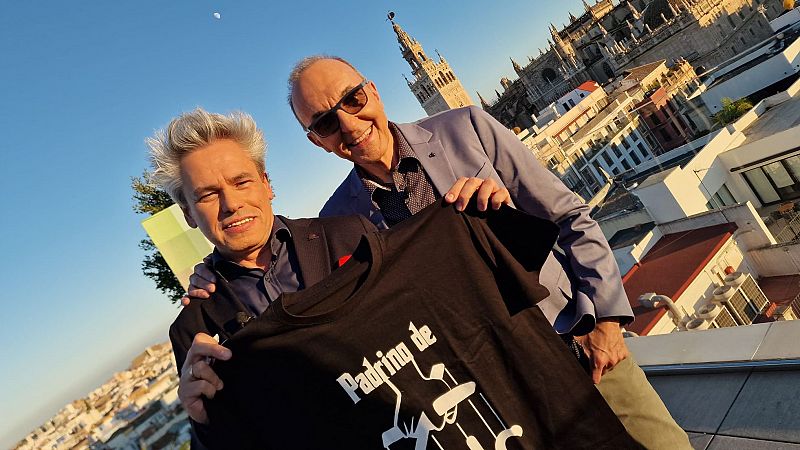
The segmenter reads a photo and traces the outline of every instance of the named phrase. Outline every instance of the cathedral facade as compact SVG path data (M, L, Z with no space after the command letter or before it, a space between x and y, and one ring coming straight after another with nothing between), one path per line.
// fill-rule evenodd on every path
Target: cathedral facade
M437 52L438 61L429 58L421 44L406 33L394 20L394 14L390 12L389 17L398 41L402 55L412 69L413 81L406 80L408 86L428 115L432 115L442 111L474 104L464 89L460 81L454 74L448 62Z
M481 105L491 114L508 128L529 128L533 123L531 116L586 81L593 80L602 84L624 73L626 69L665 59L669 61L687 60L700 74L770 36L772 32L768 22L784 12L783 0L617 0L598 0L592 5L583 0L584 12L579 18L570 13L570 23L560 30L551 24L547 50L541 50L523 66L512 60L512 65L517 76L516 80L501 79L502 92L496 92L496 98L488 102L481 96Z

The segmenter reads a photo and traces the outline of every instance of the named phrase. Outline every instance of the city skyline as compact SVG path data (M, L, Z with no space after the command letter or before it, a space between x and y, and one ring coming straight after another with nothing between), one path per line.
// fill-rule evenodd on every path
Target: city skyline
M349 168L347 163L328 157L308 143L285 104L285 76L296 59L313 53L334 53L348 58L379 86L391 118L406 121L425 115L401 75L410 73L385 14L390 9L397 13L396 20L431 53L439 49L470 94L500 89L499 78L514 75L509 59L522 60L546 46L548 22L566 23L570 11L580 12L584 6L576 0L556 5L517 1L500 2L488 9L478 2L445 4L349 2L324 15L306 5L217 4L209 1L163 4L149 2L133 5L80 4L14 5L6 8L2 20L0 47L10 66L1 74L3 105L14 105L0 114L0 127L7 137L2 174L3 191L11 194L9 209L23 212L23 226L4 221L8 255L3 272L5 311L1 336L14 347L4 353L3 370L10 380L2 389L4 425L0 429L0 446L10 446L69 402L85 395L149 344L162 341L177 310L140 272L142 253L136 245L144 236L140 217L131 211L130 179L147 167L143 139L181 112L199 105L222 113L240 108L254 115L269 141L268 165L277 193L275 210L293 217L313 216ZM36 276L39 254L53 270ZM300 187L298 167L309 177ZM355 23L362 28L352 29L342 25Z

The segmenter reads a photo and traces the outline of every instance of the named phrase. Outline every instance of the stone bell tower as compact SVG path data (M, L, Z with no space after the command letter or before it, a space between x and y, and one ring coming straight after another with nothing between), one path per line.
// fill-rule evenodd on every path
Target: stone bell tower
M419 43L405 32L394 20L394 13L390 12L387 17L391 23L400 47L401 54L411 67L413 79L409 81L406 77L407 84L428 115L432 115L446 110L474 104L457 77L453 73L447 61L437 52L438 62L428 57Z

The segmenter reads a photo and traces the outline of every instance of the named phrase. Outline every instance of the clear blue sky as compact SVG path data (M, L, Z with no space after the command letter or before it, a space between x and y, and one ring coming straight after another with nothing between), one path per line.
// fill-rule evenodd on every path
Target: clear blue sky
M265 131L269 145L267 163L277 194L275 210L291 217L314 216L349 166L309 144L285 104L285 78L294 61L309 54L330 53L346 57L378 85L391 119L409 122L425 115L400 75L409 73L385 14L393 9L401 26L421 42L430 55L438 48L477 103L476 90L491 99L502 75L514 78L509 56L522 63L546 45L548 22L567 23L569 9L578 15L583 10L579 0L559 2L522 0L474 1L391 1L287 2L183 0L165 1L5 1L0 18L0 193L4 194L6 215L0 223L4 256L0 273L2 308L0 338L4 344L0 360L0 447L7 448L70 401L83 396L129 362L144 346L167 339L167 327L178 312L140 271L142 252L136 245L144 236L139 217L131 211L130 177L140 174L147 164L144 139L178 113L200 106L219 113L239 109L250 112ZM218 10L222 20L211 17Z

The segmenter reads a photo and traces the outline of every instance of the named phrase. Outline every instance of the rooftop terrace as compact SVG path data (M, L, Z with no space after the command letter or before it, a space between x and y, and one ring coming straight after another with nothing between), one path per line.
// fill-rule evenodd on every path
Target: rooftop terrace
M774 106L769 107L769 109L760 115L758 119L743 131L747 139L740 145L745 145L757 141L800 125L800 96L795 96Z
M782 321L769 323L701 331L691 331L652 336L626 338L626 342L653 385L680 426L687 431L695 449L800 449L800 343L800 321Z

